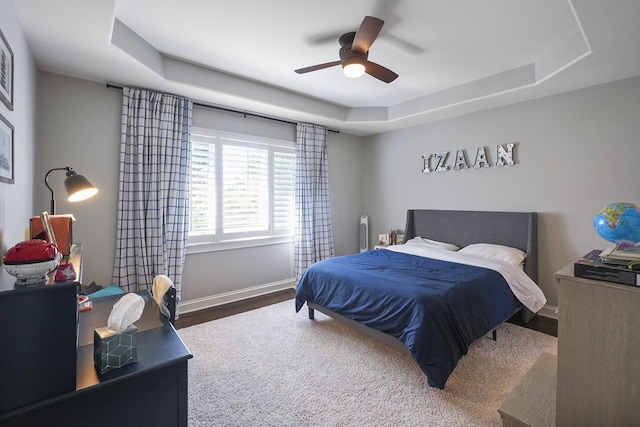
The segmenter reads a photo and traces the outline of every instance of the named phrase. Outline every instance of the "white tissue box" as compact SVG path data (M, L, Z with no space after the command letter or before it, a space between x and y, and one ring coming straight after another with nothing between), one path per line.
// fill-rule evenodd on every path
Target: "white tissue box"
M94 332L94 363L97 371L101 374L114 370L137 361L137 353L138 331L136 325L131 325L119 334L107 327L97 328Z

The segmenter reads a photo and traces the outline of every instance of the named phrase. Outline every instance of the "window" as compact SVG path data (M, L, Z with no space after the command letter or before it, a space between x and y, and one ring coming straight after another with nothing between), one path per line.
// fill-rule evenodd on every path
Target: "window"
M264 241L269 238L293 235L294 219L294 204L295 142L277 140L192 127L192 157L189 244L241 242L247 243L252 240Z

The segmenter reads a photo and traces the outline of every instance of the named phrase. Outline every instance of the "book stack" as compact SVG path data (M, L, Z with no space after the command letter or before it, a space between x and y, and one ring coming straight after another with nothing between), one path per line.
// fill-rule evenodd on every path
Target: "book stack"
M622 284L634 286L640 286L640 246L636 246L629 244L621 243L612 248L601 250L597 249L593 250L581 258L574 264L574 276Z
M614 264L634 263L640 261L640 244L636 245L628 243L620 243L613 247L602 251L600 255L606 262Z

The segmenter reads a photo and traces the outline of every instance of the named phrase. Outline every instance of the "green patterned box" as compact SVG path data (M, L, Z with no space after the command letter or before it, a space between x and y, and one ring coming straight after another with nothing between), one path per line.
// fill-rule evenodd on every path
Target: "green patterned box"
M131 325L119 334L107 327L97 328L94 332L94 363L97 371L101 374L108 372L137 361L137 353L138 331L136 325Z

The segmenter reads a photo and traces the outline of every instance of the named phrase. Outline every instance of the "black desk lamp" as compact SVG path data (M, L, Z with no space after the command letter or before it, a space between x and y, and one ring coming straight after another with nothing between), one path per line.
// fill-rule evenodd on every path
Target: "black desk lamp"
M69 167L65 167L61 168L54 168L48 171L45 176L45 184L51 193L51 199L50 214L55 215L55 202L54 193L48 182L48 177L51 172L57 170L66 170L66 178L64 182L65 187L68 197L68 202L78 202L93 197L99 190L91 184L84 176L78 174Z

